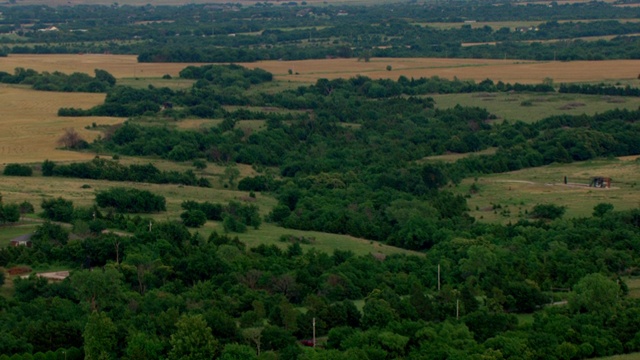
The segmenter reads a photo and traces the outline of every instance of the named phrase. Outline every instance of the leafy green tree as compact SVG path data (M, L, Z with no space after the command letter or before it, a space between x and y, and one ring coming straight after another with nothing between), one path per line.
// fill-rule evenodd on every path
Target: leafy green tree
M126 358L128 360L151 360L160 358L163 351L163 345L161 340L152 335L141 332L137 332L130 335L127 339L127 346L125 350Z
M94 71L96 80L103 82L109 85L110 86L115 86L116 84L116 79L113 75L106 71L101 69L95 69Z
M74 208L72 201L63 199L61 196L56 199L43 200L41 206L43 210L43 216L48 219L53 221L57 221L70 223L73 219Z
M70 277L72 287L74 288L79 299L87 303L92 311L97 311L102 309L107 306L112 304L122 296L122 274L114 268L107 267L103 270L99 269L91 270L82 270L73 272Z
M233 232L242 233L247 231L247 226L235 217L236 216L230 215L225 215L223 221L223 227L226 233L227 232Z
M539 204L534 206L534 207L530 213L530 217L534 218L552 220L562 217L566 211L566 206L560 206L553 204Z
M395 320L399 317L396 312L386 300L372 298L366 301L366 302L363 308L363 315L361 321L362 327L366 329L373 327L383 328L387 326L389 322Z
M254 349L248 346L235 343L231 343L226 345L223 350L219 359L222 360L257 360L258 358Z
M599 203L594 207L592 215L595 217L601 217L607 213L613 211L614 207L612 204L608 203Z
M109 317L103 312L94 311L89 316L83 334L85 359L92 360L106 360L115 358L115 352L117 345L116 337L117 327Z
M182 213L180 216L182 219L184 225L188 227L196 228L200 227L206 223L207 219L206 214L199 210L190 210Z
M213 336L211 330L201 315L184 315L178 321L176 325L177 329L175 333L171 335L170 343L171 347L168 358L170 360L189 360L212 359L217 357L219 352L219 346L218 342Z
M240 172L237 167L233 166L227 166L224 171L224 175L220 177L222 183L226 180L228 185L231 189L235 187L235 182L238 177L240 174Z
M9 223L14 223L20 221L20 213L19 206L15 204L11 204L3 205L0 201L0 224Z
M587 312L605 316L610 315L620 302L620 286L614 281L599 273L594 273L585 276L575 285L569 301L569 307L575 312Z
M47 159L47 160L44 161L41 168L42 170L42 175L45 176L53 176L54 174L54 169L56 165L54 162Z
M35 233L32 237L33 247L46 253L50 252L53 247L61 247L67 244L69 236L69 233L62 226L46 221L36 229Z

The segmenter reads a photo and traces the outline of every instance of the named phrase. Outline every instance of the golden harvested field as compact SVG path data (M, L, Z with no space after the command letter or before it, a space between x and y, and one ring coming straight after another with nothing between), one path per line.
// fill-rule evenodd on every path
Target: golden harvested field
M40 162L45 159L60 160L76 160L92 158L92 155L69 151L56 150L58 140L63 133L65 128L73 128L87 141L93 140L99 133L95 131L84 130L84 126L90 125L94 122L101 124L114 124L122 121L122 119L101 117L84 117L80 118L58 117L57 112L60 107L70 107L87 108L102 103L104 99L104 94L39 92L24 88L4 85L0 85L0 164L19 162L25 163L34 162Z
M387 78L396 79L402 75L415 78L437 76L444 78L481 81L488 78L495 81L527 83L540 83L547 77L554 79L555 83L570 82L594 82L636 79L640 70L640 61L636 60L556 62L541 62L514 60L411 58L405 59L387 58L374 58L369 63L359 62L353 59L311 60L286 62L280 61L241 64L248 67L260 67L275 74L277 79L306 82L313 82L319 78L335 78L362 75L374 78ZM298 72L300 75L287 75L288 69ZM386 70L387 65L393 66L391 71Z
M93 75L95 69L105 69L117 78L133 78L137 77L146 78L159 78L166 74L173 76L177 76L180 70L191 64L179 63L137 63L137 56L129 55L78 54L62 55L16 55L12 54L4 58L0 62L0 71L13 73L14 69L20 67L33 69L40 72L45 71L53 72L58 71L65 73L82 72Z
M539 83L545 78L550 77L557 83L563 82L636 81L640 68L640 60L585 61L567 62L541 62L516 60L467 59L421 58L374 58L369 62L359 62L353 58L291 61L268 61L240 64L250 68L260 67L273 73L278 80L312 83L321 78L335 78L362 75L374 78L389 78L396 79L402 75L409 77L425 77L438 76L451 79L456 78L480 81L489 78L495 81L529 83ZM38 71L84 72L92 74L95 68L107 70L118 78L156 78L166 74L176 76L180 70L189 65L201 65L182 63L138 63L135 55L108 55L86 54L84 55L11 55L0 62L0 71L12 72L17 67L31 68ZM287 75L290 68L300 75ZM386 70L387 65L393 66L391 71Z

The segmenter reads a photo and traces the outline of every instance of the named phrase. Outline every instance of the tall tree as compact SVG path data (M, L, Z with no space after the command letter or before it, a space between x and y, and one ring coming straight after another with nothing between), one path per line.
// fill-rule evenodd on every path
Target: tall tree
M219 345L217 340L213 337L212 332L201 315L184 315L177 323L177 331L171 337L170 343L172 347L169 353L168 360L194 360L213 359L219 354Z
M115 350L117 343L115 334L116 335L117 328L110 318L103 312L94 311L89 317L83 333L85 358L87 360L105 360L115 358Z

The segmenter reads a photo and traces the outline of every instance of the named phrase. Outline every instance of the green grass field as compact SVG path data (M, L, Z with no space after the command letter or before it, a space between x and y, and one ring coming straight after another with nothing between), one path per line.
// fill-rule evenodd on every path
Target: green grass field
M247 192L224 189L215 178L224 168L212 165L202 172L210 178L214 188L203 188L177 185L118 182L96 180L57 178L53 179L36 176L27 178L0 176L0 191L6 203L28 201L33 204L37 212L41 211L40 206L43 199L60 196L73 201L75 206L91 206L95 198L95 192L118 186L130 187L149 191L166 197L167 212L145 215L159 221L168 220L180 220L179 216L182 212L181 203L186 200L206 201L225 204L232 200L251 203L258 206L262 216L266 216L277 203L276 199L268 194L257 193L255 198L251 198ZM281 235L291 235L314 239L310 244L300 244L304 250L312 248L331 253L336 249L352 251L357 254L379 253L389 255L398 253L419 255L419 253L389 246L376 242L344 235L288 229L264 222L258 230L250 228L246 233L236 235L251 248L260 244L274 244L284 249L291 244L279 241ZM36 225L29 225L32 227L19 230L13 228L0 229L0 246L6 246L9 240L17 236L33 230ZM191 168L190 163L175 163L157 160L153 163L163 170L185 170ZM208 221L203 228L192 230L199 232L207 238L212 231L224 232L222 226L219 222ZM238 167L243 177L253 172L251 166ZM144 162L149 160L128 158L122 163ZM87 184L89 188L82 187Z
M635 276L633 277L626 277L623 279L627 286L629 291L628 296L631 298L636 298L634 299L640 298L640 278Z
M481 221L508 223L515 222L522 218L526 218L526 212L530 211L536 204L551 203L567 207L565 218L591 216L594 206L600 203L612 203L617 211L640 207L640 189L637 175L640 171L640 162L632 159L598 160L568 164L557 164L505 173L480 176L477 179L478 193L470 194L470 187L475 179L465 179L454 191L467 196L471 215ZM586 186L592 176L610 176L613 180L611 189L597 189ZM564 176L568 177L568 185L563 184Z
M563 114L572 115L586 114L591 115L619 108L624 108L634 110L640 107L640 98L634 97L614 97L594 95L570 94L499 93L477 93L473 94L460 94L432 95L438 108L451 108L457 105L486 108L490 113L494 114L501 120L507 119L511 121L520 120L526 122L533 122L550 116Z

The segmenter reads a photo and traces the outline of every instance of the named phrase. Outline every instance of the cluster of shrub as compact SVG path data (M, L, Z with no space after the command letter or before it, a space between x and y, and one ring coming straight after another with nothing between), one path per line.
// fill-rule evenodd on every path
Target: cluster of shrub
M11 163L6 165L3 171L3 175L8 176L20 176L27 177L32 176L33 172L33 170L30 166L21 164L13 163Z
M144 165L132 164L128 166L121 164L115 161L97 157L88 162L84 162L65 164L58 164L46 159L42 165L42 170L43 176L57 176L62 177L119 181L144 182L162 184L177 184L204 187L211 187L210 181L203 177L198 178L192 170L188 170L184 172L174 171L161 171L151 163Z
M99 207L112 209L120 213L150 213L166 211L166 199L160 195L156 195L148 191L128 188L117 187L102 191L96 192L96 203ZM71 200L67 200L61 197L43 200L41 205L43 212L42 216L47 219L54 221L70 223L75 219L80 218L86 220L90 220L98 217L97 208L94 207L88 210L83 208L82 213L78 213Z
M166 211L166 199L162 196L154 194L146 190L141 190L130 188L117 187L102 191L96 192L96 204L103 208L113 208L122 213L150 213Z
M252 204L245 204L235 201L229 201L227 205L218 204L207 202L198 202L189 200L182 203L182 207L185 211L180 215L185 225L191 227L197 227L201 226L208 220L223 222L223 228L228 232L246 232L248 226L257 229L261 224L262 220L257 206Z
M0 198L0 225L8 223L14 223L19 221L21 213L20 214L20 209L19 205L15 204L3 204Z
M73 73L69 75L56 71L52 73L46 72L39 73L33 69L16 68L13 75L5 72L0 72L0 83L29 85L36 90L47 91L105 93L116 85L116 78L105 70L95 69L95 77L83 73Z

